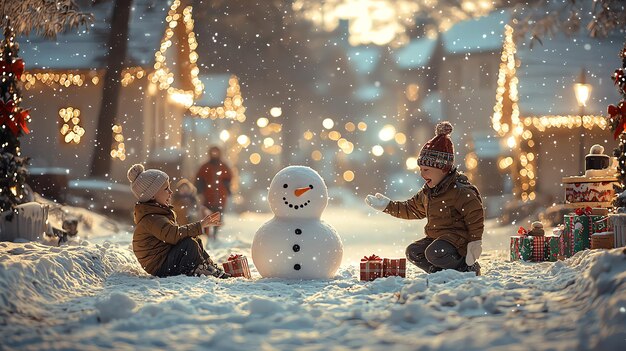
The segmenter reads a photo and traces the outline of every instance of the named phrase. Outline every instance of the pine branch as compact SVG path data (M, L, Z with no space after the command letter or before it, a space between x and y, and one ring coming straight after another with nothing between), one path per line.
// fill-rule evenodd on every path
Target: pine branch
M94 16L90 13L81 13L78 7L74 0L0 0L0 25L5 28L9 23L13 28L17 35L29 35L31 31L48 38L54 38L57 34L69 29L90 25L94 20Z

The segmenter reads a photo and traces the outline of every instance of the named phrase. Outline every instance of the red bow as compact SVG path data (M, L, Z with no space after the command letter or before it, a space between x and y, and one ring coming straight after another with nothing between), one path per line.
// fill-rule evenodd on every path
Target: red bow
M242 257L242 255L238 254L232 254L228 257L228 261L231 261L236 260Z
M588 216L591 215L592 211L592 208L588 206L585 208L579 208L575 210L575 214L579 216L586 215Z
M370 261L383 260L380 257L374 254L373 253L370 257L365 256L360 260L363 261Z
M9 63L6 61L0 61L0 74L9 73L13 73L16 77L19 80L24 71L25 65L22 59L18 58L11 63Z
M519 234L517 235L524 236L528 234L528 233L526 229L524 227L520 226L517 233Z
M19 112L15 113L15 104L13 100L9 100L6 104L4 101L0 100L0 125L6 124L16 137L18 135L20 127L27 135L30 131L28 128L27 123L29 116L28 110L23 110Z
M626 104L622 101L617 106L611 105L608 106L608 113L611 119L619 119L619 122L616 128L614 135L614 139L617 139L620 134L626 129L626 119L625 121L626 113Z

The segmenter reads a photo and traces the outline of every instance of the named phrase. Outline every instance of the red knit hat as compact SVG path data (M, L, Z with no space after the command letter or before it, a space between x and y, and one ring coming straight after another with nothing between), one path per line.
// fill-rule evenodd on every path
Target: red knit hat
M453 130L452 126L449 122L445 121L437 124L436 127L436 136L427 142L421 149L418 159L418 165L432 167L441 169L446 172L448 172L453 168L454 162L454 148L451 140L449 136Z

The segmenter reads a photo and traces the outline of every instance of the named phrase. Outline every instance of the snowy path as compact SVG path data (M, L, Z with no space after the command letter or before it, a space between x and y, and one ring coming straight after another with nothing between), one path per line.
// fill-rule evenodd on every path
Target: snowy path
M129 238L121 235L113 245L93 236L86 245L55 248L34 244L0 243L0 349L31 350L87 349L146 350L160 349L269 350L305 349L316 350L361 348L403 350L460 349L555 350L590 349L617 350L626 343L626 256L618 249L611 251L586 251L564 262L535 264L506 261L508 234L513 228L500 228L489 231L485 246L489 249L481 259L484 275L477 278L468 273L445 271L427 276L410 266L407 279L391 277L366 283L357 281L357 259L365 254L377 253L384 256L400 256L408 243L418 237L423 221L406 222L367 212L336 210L323 218L336 227L343 239L346 252L343 264L335 280L303 282L267 279L218 281L212 278L173 277L164 279L153 278L142 272L128 246ZM270 216L262 214L249 214L236 218L227 216L223 235L231 237L210 252L219 260L234 251L249 254L248 247L256 227Z

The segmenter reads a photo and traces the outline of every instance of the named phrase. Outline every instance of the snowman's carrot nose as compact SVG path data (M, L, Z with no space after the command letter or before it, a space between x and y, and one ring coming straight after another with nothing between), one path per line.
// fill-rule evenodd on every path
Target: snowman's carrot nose
M309 187L302 187L304 188L299 188L295 189L294 194L298 197L302 195L306 192L312 189Z

